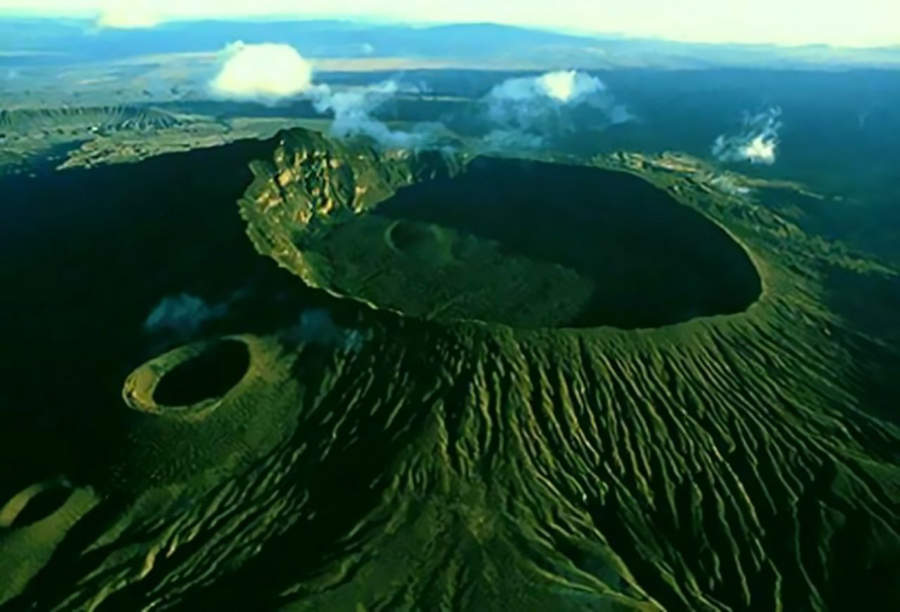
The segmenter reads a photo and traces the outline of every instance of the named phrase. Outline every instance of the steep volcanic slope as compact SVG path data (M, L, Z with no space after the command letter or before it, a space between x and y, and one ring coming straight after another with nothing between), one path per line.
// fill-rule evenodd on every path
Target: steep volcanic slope
M746 248L761 278L762 295L740 312L651 329L580 328L527 329L475 321L430 321L360 305L344 323L305 317L297 327L272 336L229 338L246 346L250 362L241 380L194 405L170 408L155 395L161 380L213 346L203 343L168 353L140 368L126 382L125 399L134 416L117 441L108 467L47 518L1 535L0 569L16 567L16 581L1 591L11 608L190 609L247 609L792 610L892 609L900 604L892 573L900 555L900 435L875 372L897 356L877 335L858 332L847 312L830 312L835 266L852 276L884 275L875 266L812 239L750 200L718 194L699 178L644 170L640 174L722 228ZM388 154L295 131L280 138L270 159L254 164L257 179L240 205L256 248L313 285L337 294L332 267L355 262L321 259L306 249L322 232L375 215L398 189L422 180L464 174L468 158ZM623 170L613 157L596 164Z

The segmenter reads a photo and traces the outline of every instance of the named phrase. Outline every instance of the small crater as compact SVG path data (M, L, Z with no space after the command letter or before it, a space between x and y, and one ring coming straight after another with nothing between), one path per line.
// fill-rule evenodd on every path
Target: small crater
M388 232L387 236L389 244L398 251L407 252L419 250L433 244L436 239L436 236L433 228L422 224L405 222L401 221L392 225Z
M386 234L386 240L389 247L406 256L435 264L439 264L452 258L451 248L452 244L452 237L443 235L439 228L429 224L399 221L390 226Z
M50 516L61 508L72 494L72 487L62 479L32 486L13 497L0 511L0 527L13 528L23 528L38 522Z
M248 371L250 364L250 354L247 345L237 340L220 340L211 345L201 353L179 364L165 374L158 383L153 394L154 402L163 407L177 407L194 405L206 400L222 397L237 385Z

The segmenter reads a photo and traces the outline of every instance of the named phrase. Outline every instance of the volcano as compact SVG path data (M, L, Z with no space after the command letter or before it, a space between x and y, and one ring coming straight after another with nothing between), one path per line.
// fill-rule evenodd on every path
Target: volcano
M470 151L391 151L296 130L281 133L251 165L254 176L238 206L254 248L319 295L333 317L306 317L273 333L235 335L193 343L152 359L129 376L122 394L130 411L110 443L109 462L74 483L42 518L4 532L0 574L14 576L0 598L14 608L375 610L821 610L897 608L900 596L892 580L900 549L900 438L888 375L897 362L896 349L838 298L849 287L885 287L894 281L874 264L812 237L751 199L722 193L698 171L677 172L621 154L591 160L489 158Z

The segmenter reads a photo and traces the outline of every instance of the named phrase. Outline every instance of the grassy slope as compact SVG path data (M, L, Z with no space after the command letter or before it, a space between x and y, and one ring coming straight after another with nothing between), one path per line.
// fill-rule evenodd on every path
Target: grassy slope
M804 232L748 199L719 195L697 180L644 167L639 173L724 227L749 250L763 279L764 294L747 312L651 330L516 330L495 324L421 322L361 307L355 324L369 340L361 345L315 342L287 334L266 339L252 368L260 377L258 391L239 385L210 416L193 421L137 413L118 460L96 481L106 500L86 514L22 592L13 604L83 608L103 601L110 609L233 607L311 609L649 609L830 609L898 607L900 596L890 574L900 555L900 432L875 373L894 354L876 330L860 331L851 312L832 308L831 270L888 279L878 268ZM315 286L323 278L301 249L304 233L373 208L400 185L459 170L451 159L385 158L368 149L336 144L296 131L267 160L254 166L258 179L241 205L256 247ZM28 545L45 555L57 544L36 532ZM597 164L623 169L612 157ZM190 452L173 454L171 443Z

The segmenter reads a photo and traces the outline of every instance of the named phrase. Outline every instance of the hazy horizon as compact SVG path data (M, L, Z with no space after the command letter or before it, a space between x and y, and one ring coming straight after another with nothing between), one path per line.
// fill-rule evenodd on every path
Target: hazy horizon
M551 6L535 0L514 3L504 0L486 5L469 0L448 4L425 4L411 0L392 3L389 7L369 0L353 0L336 7L331 3L318 0L304 3L304 10L299 10L289 0L238 0L224 4L212 0L139 2L124 0L0 0L0 19L22 18L71 19L87 20L104 29L150 29L169 22L200 21L341 21L372 25L437 26L441 25L490 24L546 30L577 35L651 39L687 43L796 46L820 45L859 48L894 47L900 45L900 32L890 17L891 5L887 0L863 0L852 3L844 1L824 5L812 0L799 0L788 7L776 0L738 1L723 5L712 0L691 0L676 6L656 0L638 0L627 5L601 6L582 0L561 0Z

